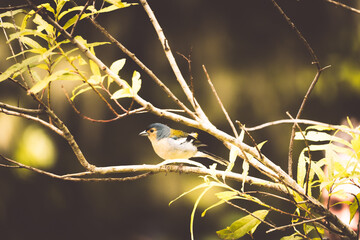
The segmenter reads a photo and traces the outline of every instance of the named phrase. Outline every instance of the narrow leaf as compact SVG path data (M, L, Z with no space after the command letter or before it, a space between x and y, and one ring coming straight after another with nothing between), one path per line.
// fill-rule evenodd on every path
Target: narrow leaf
M137 95L138 91L140 90L142 81L141 81L140 77L140 73L136 71L134 71L132 79L132 92L133 96Z
M259 210L252 213L256 218L251 215L248 215L239 219L234 222L228 227L222 230L217 231L218 236L222 239L230 240L237 239L238 239L249 233L253 233L261 222L259 219L264 220L267 215L269 211L267 210Z

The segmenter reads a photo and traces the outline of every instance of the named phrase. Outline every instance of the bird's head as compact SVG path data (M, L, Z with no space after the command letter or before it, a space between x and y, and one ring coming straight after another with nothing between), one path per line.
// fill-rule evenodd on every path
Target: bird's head
M170 136L171 128L166 125L159 123L154 123L152 124L151 124L143 131L138 135L143 136L147 136L150 140L151 141L158 141L164 138L168 138Z

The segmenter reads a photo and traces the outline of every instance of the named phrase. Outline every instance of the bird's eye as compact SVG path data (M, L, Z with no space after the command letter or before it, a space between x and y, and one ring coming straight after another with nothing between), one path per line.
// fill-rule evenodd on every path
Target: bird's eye
M152 133L156 130L153 129L150 129L149 132Z

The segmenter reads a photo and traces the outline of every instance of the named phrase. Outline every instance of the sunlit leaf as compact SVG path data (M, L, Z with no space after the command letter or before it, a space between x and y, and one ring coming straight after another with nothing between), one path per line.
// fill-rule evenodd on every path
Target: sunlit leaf
M18 28L15 24L7 22L1 22L0 25L1 28L11 29L16 28Z
M42 47L39 43L31 38L23 36L23 37L20 38L20 41L30 47L34 49L40 49L45 52L46 50L46 48Z
M349 207L350 209L350 222L346 224L350 224L350 223L354 217L357 212L358 212L360 201L360 194L359 192L356 196L356 197L352 203L351 203Z
M238 239L249 233L253 233L261 222L259 219L264 220L267 215L269 211L267 210L259 210L252 213L256 218L251 215L248 215L239 219L234 222L228 227L222 230L217 231L218 236L222 239L231 240Z
M207 186L203 191L198 197L195 202L193 208L191 215L190 222L190 227L191 239L194 240L193 228L195 215L196 210L198 205L200 201L203 197L213 186L213 185L209 184L211 185L207 185Z
M249 171L249 162L245 160L244 160L242 165L243 173L242 171L242 176L243 178L241 191L244 192L245 182L246 179L248 175Z
M72 73L67 70L60 70L46 77L42 80L38 82L33 86L32 85L31 89L28 91L35 94L36 93L47 87L48 84L53 81L60 80L77 80L82 79L76 74Z
M34 18L33 21L36 25L37 23L37 30L39 33L43 31L44 30L46 31L47 35L51 35L50 36L54 34L54 27L50 24L45 21L41 16L37 14Z
M36 55L37 56L30 57L26 59L20 63L17 63L11 66L4 72L0 75L0 82L5 80L12 76L13 74L17 73L21 73L26 70L27 70L28 65L30 68L38 64L43 59L42 56Z
M73 91L73 97L72 95L71 99L73 102L76 96L77 97L79 95L88 91L90 91L94 88L91 87L86 83L85 83L81 85L81 88L77 88L77 90L75 91ZM100 89L102 88L99 86L92 86L95 88ZM87 86L84 88L82 87Z
M304 182L306 173L306 164L308 160L308 159L305 155L305 153L306 149L303 149L299 156L298 162L297 177L297 183L301 186L303 187L304 186Z
M236 193L238 192L232 191L222 191L224 192L219 192L215 194L219 199L226 201L228 201L232 199L239 194Z
M120 0L104 0L107 2L111 4L112 4L118 8L123 8L128 7L134 4L128 4L130 3L123 2Z
M96 63L91 60L89 60L89 63L91 71L93 74L93 75L98 76L102 75L101 74L100 69Z
M130 87L126 88L124 88L117 91L111 96L111 99L117 99L122 98L133 97L133 95Z
M63 11L61 11L63 7L66 3L67 2L70 0L59 0L57 1L56 12L58 14L62 12Z
M8 17L12 17L19 13L23 13L27 12L23 9L16 9L18 10L13 10L5 12L0 14L0 18Z
M122 69L125 64L126 60L125 58L117 60L111 64L110 69L114 74L118 75L120 70Z
M76 6L74 7L73 7L61 12L58 16L58 19L61 20L66 14L71 13L75 11L78 11L79 13L83 10L84 6ZM92 6L88 6L87 10L90 10L94 8Z
M137 94L141 87L142 82L140 76L141 76L139 72L135 71L134 72L132 78L132 93L133 95L137 95Z
M48 11L54 14L55 14L55 10L51 7L50 3L43 3L42 5L41 3L38 7L40 10L40 8L44 8Z

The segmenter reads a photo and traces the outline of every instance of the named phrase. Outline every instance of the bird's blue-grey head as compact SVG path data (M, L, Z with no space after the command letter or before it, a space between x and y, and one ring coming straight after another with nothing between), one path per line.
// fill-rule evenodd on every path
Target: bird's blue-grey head
M152 123L146 128L147 129L139 134L142 136L147 136L153 132L154 131L156 131L156 139L159 140L163 138L169 137L171 129L167 125L159 123Z

